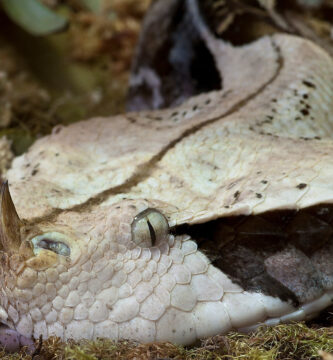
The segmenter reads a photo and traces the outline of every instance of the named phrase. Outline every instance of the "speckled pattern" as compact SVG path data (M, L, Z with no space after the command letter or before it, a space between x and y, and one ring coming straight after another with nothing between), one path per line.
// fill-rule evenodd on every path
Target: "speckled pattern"
M11 142L4 136L0 138L0 177L4 175L9 167L10 167L11 161L13 160L14 156L11 150Z
M37 141L26 154L16 158L8 175L11 193L20 218L25 221L20 233L22 241L47 232L62 232L71 251L70 258L45 250L24 260L21 255L4 253L1 258L1 320L27 337L58 335L63 339L104 337L133 339L145 342L165 340L184 344L234 328L242 328L273 319L276 324L287 314L291 314L288 319L297 318L294 306L264 294L246 292L213 266L190 237L172 235L150 247L140 247L133 242L131 227L134 217L148 208L155 208L165 215L171 226L187 223L192 224L236 214L256 214L275 209L300 208L333 200L333 143L331 138L333 105L333 61L325 52L309 41L286 35L266 37L246 46L235 48L212 37L202 25L202 34L215 57L218 69L223 76L223 89L192 98L177 108L161 111L130 113L111 118L95 118L66 127L57 127L51 135ZM303 318L317 312L319 301L313 309L306 307ZM320 303L323 308L332 302L333 295L328 295Z

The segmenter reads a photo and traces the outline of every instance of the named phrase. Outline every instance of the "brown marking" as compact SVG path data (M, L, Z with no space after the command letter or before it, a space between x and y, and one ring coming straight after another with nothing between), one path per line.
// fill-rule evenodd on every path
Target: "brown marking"
M48 268L49 268L56 263L58 259L58 255L51 251L47 250L41 249L38 255L26 261L26 266L38 271L42 271L47 269Z
M5 252L12 253L17 253L21 244L21 239L20 230L22 223L19 218L10 194L8 184L8 180L2 184L0 192L0 240L2 247Z

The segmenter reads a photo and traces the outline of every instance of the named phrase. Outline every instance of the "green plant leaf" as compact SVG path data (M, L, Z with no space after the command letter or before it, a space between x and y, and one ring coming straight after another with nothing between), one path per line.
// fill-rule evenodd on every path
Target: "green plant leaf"
M57 14L42 4L37 0L1 0L1 3L8 16L16 23L28 32L34 35L46 35L62 29L67 23L67 21L64 17Z
M80 0L87 9L95 13L100 13L102 9L103 1L104 0Z

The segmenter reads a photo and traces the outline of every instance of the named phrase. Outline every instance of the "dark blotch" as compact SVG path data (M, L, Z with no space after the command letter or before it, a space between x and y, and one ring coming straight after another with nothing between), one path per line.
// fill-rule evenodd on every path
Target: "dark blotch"
M296 186L296 187L301 190L307 187L307 184L303 183L301 183Z
M303 84L308 87L316 89L314 88L316 88L315 84L312 83L312 82L305 80L303 80Z

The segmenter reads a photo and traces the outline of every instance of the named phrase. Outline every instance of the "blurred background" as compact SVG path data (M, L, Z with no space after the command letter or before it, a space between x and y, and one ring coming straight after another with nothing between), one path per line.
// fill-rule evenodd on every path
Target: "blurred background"
M36 138L48 133L58 123L66 124L94 116L115 114L123 111L129 71L133 53L139 32L141 21L149 5L150 0L17 0L0 0L0 136L6 135L11 141L15 155L21 154Z
M124 111L127 87L131 63L143 18L152 0L0 0L0 137L4 135L9 139L15 156L21 154L37 138L50 132L52 127L60 123L66 124L94 116L112 115ZM199 0L200 5L214 32L219 36L238 45L249 42L267 33L283 31L307 37L320 44L333 54L332 46L333 0Z

